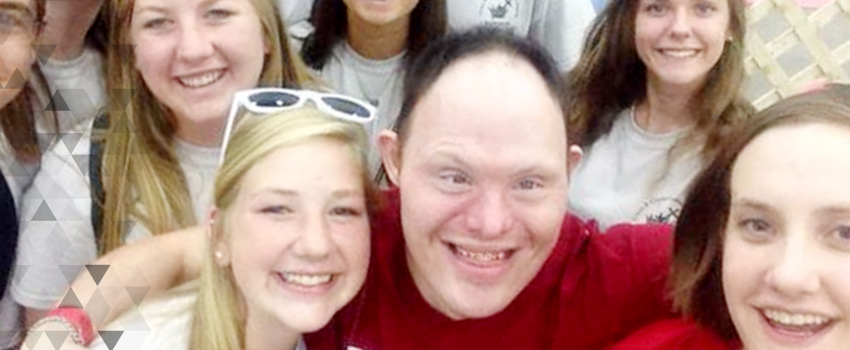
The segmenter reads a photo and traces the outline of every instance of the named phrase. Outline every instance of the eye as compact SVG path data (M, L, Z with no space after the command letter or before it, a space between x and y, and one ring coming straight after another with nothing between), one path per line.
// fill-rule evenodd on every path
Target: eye
M349 217L360 217L363 212L359 209L354 207L346 206L338 206L331 209L330 214L334 216Z
M282 205L268 205L270 206L265 206L260 209L260 212L264 214L274 214L276 215L289 214L294 212L290 207Z
M11 32L15 28L24 25L24 16L21 12L17 11L9 10L0 10L0 30L3 30L5 32Z
M220 22L234 15L234 12L226 9L211 9L205 14L205 18L206 18L214 22Z
M747 218L739 221L738 226L744 231L744 235L749 238L756 241L763 241L769 239L774 234L775 228L766 220L759 218Z
M143 29L156 30L164 29L168 23L168 22L167 18L163 17L157 17L159 18L155 18L144 21L142 27Z
M517 188L524 190L530 190L537 189L543 187L543 184L541 180L536 178L526 178L522 180L517 184Z
M836 246L842 249L850 250L850 225L840 225L835 228L830 234L830 240L834 241Z
M445 172L440 174L440 179L449 184L454 185L465 185L471 183L471 179L465 174L461 172L455 171Z
M699 3L696 5L696 13L703 16L711 14L717 11L717 6L713 3L708 1L704 1Z
M656 17L664 15L667 11L669 7L665 4L660 2L653 2L648 4L642 9L651 16Z

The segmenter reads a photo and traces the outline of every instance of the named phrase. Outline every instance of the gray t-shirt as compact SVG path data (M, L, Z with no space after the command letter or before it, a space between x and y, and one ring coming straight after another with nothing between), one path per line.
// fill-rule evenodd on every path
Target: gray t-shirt
M598 140L585 152L585 156L570 177L569 203L571 211L585 219L596 219L603 229L618 223L628 222L635 223L656 222L673 223L678 216L687 189L702 167L699 151L690 150L679 156L667 167L669 150L682 138L688 135L690 127L663 134L656 134L645 131L636 123L631 108L621 113L615 121L610 132Z

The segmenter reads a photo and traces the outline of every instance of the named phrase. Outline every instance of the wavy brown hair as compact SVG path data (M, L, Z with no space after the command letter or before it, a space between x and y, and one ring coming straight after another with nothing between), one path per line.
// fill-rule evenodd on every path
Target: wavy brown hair
M102 254L108 252L123 244L125 223L131 216L155 235L196 224L193 206L184 175L178 163L172 144L177 121L164 105L158 101L146 85L135 67L135 60L130 38L130 30L135 0L115 0L109 2L109 48L107 56L107 89L111 92L108 112L109 132L93 137L104 141L102 180L105 191L104 203L97 203L103 207L102 237L99 249ZM260 20L269 49L258 85L269 87L299 87L312 81L299 58L291 53L286 33L274 0L250 0ZM129 91L135 91L128 108L124 102Z
M28 163L36 162L40 159L41 153L36 127L38 116L46 116L52 120L52 127L58 132L58 122L55 114L48 111L42 112L44 106L40 96L44 96L50 99L47 82L36 60L31 67L33 76L23 87L22 91L17 95L5 106L0 109L0 128L15 158ZM33 0L35 24L33 38L37 37L43 29L45 24L44 20L46 11L46 0ZM41 106L41 110L36 109Z
M579 62L567 76L568 86L567 102L572 136L576 143L586 148L610 131L615 120L622 111L646 99L646 67L639 57L635 45L635 23L640 0L612 0L610 4L598 15L587 36ZM694 140L687 145L702 146L703 161L707 161L715 153L723 138L733 125L743 120L754 111L749 102L741 96L740 90L744 76L744 38L746 33L745 10L743 0L728 0L730 14L729 29L731 37L718 61L708 74L705 82L694 98L694 115L698 117L691 135L682 140ZM674 147L671 153L681 147Z
M781 101L758 113L722 144L715 159L696 179L686 199L675 229L674 250L670 278L674 307L685 315L710 328L726 339L736 339L737 334L728 312L722 286L722 266L723 246L731 199L730 189L731 174L738 155L758 136L771 129L782 126L821 123L850 128L850 85L832 85L821 91L800 95Z

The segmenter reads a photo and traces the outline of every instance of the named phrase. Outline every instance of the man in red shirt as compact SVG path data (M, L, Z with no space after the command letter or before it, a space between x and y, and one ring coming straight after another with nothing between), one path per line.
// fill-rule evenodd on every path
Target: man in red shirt
M568 145L560 76L551 59L535 45L500 32L483 29L444 38L421 53L408 69L402 110L396 132L386 130L377 139L389 180L398 188L385 193L386 204L373 219L373 254L370 273L360 296L344 309L327 328L306 338L309 349L600 349L649 322L669 315L669 304L664 301L664 287L669 259L670 229L663 226L616 226L603 236L593 223L586 223L567 215L568 169L580 159L580 149ZM195 248L204 235L199 231L164 235L100 259L128 275L141 265L153 290L163 290L198 272ZM92 286L81 279L73 286L79 295Z
M379 136L379 146L389 179L400 190L389 193L389 209L374 218L371 274L360 296L336 320L329 331L307 339L310 349L599 349L641 325L670 312L663 296L669 253L669 229L661 226L619 226L602 236L593 224L588 224L567 215L568 164L576 164L581 154L576 146L568 146L558 73L538 49L522 41L486 29L450 37L424 51L409 69L405 85L405 100L396 132L386 131Z

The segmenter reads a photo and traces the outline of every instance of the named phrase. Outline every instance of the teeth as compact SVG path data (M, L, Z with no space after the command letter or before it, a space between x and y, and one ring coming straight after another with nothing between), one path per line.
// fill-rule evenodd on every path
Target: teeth
M828 318L822 316L810 314L792 314L776 310L765 310L764 313L769 320L782 325L795 326L818 326L830 322Z
M184 85L188 87L196 88L205 86L213 83L217 81L221 78L223 71L218 69L217 71L206 73L199 75L187 77L179 78L179 81Z
M662 50L662 53L665 55L674 57L679 58L684 58L693 56L696 54L696 50Z
M332 276L331 274L312 275L306 274L299 274L290 272L286 272L281 274L285 282L306 286L314 286L327 283L331 280Z
M490 262L495 261L502 260L506 257L506 253L504 251L500 252L474 252L465 250L457 246L456 245L456 249L461 256L474 260L484 262Z

